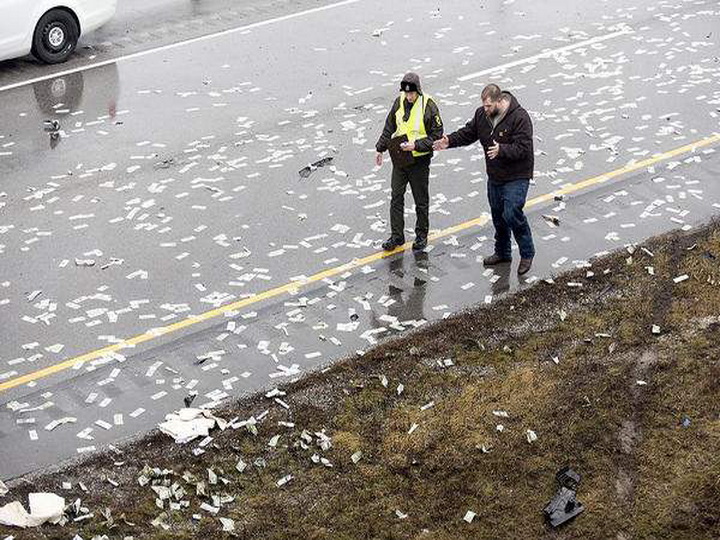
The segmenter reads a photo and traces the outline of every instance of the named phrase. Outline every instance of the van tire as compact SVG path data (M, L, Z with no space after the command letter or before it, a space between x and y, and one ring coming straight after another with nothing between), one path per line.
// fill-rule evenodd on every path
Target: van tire
M34 32L32 50L33 55L44 63L53 64L65 62L75 50L79 39L80 31L78 24L74 17L70 12L60 9L52 9L42 16L38 23Z

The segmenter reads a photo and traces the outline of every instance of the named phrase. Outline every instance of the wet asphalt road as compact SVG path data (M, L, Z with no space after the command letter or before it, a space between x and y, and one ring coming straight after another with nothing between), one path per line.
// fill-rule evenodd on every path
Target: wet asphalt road
M0 87L100 62L119 58L209 35L270 19L334 3L329 0L154 0L118 0L116 17L100 29L82 37L76 54L65 64L54 66L42 65L31 56L14 60L0 62Z
M295 282L298 291L250 301L236 312L222 314L23 385L0 391L0 478L9 479L146 431L195 389L198 405L277 385L387 338L477 303L486 303L520 285L512 268L486 272L477 260L492 249L492 228L485 224L445 230L486 214L484 164L477 146L437 154L431 173L431 228L444 233L426 254L405 253L338 270L345 263L375 254L387 233L390 169L373 167L373 147L402 74L411 69L421 73L426 91L437 98L448 131L461 126L473 113L483 86L491 81L511 90L534 117L536 172L531 199L720 133L720 47L717 36L720 13L716 2L599 2L569 10L561 2L397 2L362 1L0 92L0 384L204 312ZM565 201L536 202L529 209L539 255L528 283L589 262L595 256L671 229L692 227L713 217L720 207L718 143L713 143L568 192ZM317 6L318 2L255 2L256 13L243 12L244 3L167 2L148 8L128 1L112 24L85 40L89 46L63 70ZM46 69L29 62L0 63L0 87L45 75ZM611 38L525 63L522 59L604 35ZM298 170L325 156L334 163L301 180ZM61 137L52 143L41 124L48 118L60 121ZM232 12L218 24L179 24ZM560 227L548 225L542 214L559 215ZM466 81L466 75L517 62ZM303 278L329 271L302 286ZM415 218L408 212L409 239Z

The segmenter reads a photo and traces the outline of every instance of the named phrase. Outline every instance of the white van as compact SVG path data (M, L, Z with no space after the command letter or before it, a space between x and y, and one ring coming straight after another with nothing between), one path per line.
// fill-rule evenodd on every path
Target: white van
M117 0L0 0L0 61L24 56L30 53L45 63L58 63L66 61L75 49L81 35L96 29L111 19L115 14Z

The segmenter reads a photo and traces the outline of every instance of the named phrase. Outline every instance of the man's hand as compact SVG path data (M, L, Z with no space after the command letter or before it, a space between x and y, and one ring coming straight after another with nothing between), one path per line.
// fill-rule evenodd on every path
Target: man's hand
M400 148L404 151L414 151L415 149L415 143L414 141L412 142L409 141L401 143Z
M383 164L383 153L379 152L377 152L376 155L375 162L378 167L381 167Z
M449 140L447 136L448 135L443 135L443 137L433 142L433 150L438 151L445 150L450 147L449 146Z
M500 150L500 144L493 140L493 145L488 148L487 155L490 160L492 160L496 158L499 154Z

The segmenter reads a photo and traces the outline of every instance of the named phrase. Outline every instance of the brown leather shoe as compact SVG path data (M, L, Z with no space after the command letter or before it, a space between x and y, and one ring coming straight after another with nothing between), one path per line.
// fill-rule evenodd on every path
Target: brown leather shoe
M522 276L531 270L533 261L532 257L527 259L521 259L518 268L518 275Z
M483 266L492 266L500 264L508 263L512 262L510 258L504 258L496 254L483 258Z

